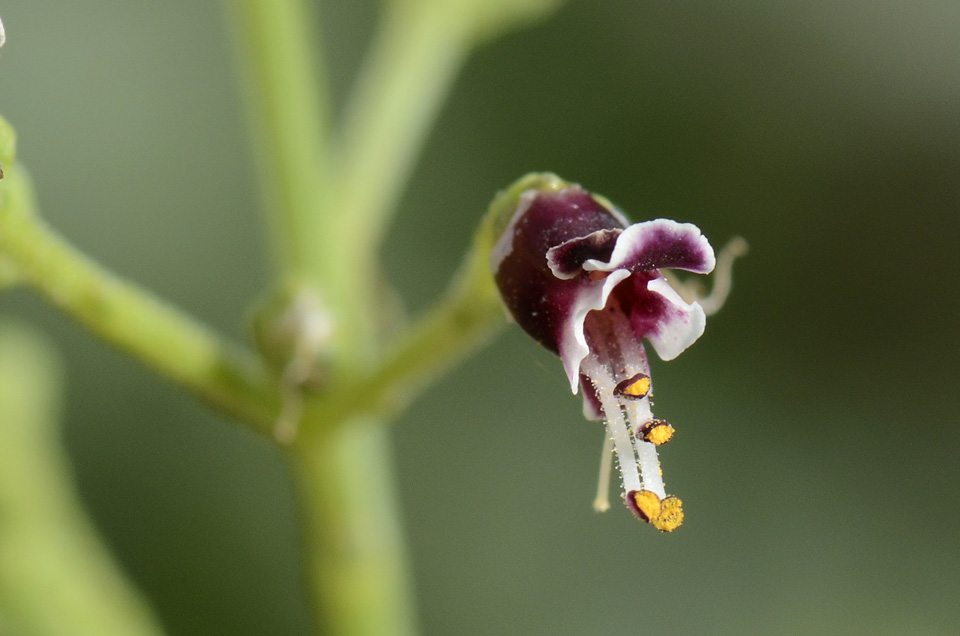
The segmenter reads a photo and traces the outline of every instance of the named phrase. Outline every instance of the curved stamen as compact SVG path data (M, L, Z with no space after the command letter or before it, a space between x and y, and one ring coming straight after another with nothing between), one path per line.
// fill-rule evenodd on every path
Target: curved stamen
M612 440L619 464L624 491L641 490L641 479L631 435L622 411L621 404L614 394L615 382L611 372L591 353L581 363L581 372L591 380L597 392L605 418L608 434Z
M614 444L613 440L609 435L605 435L603 445L600 465L596 498L593 503L593 507L596 512L606 512L610 507L609 497L610 477Z
M666 497L665 487L662 476L660 466L656 445L635 438L634 442L636 450L638 464L642 478L644 488L655 493L662 499Z

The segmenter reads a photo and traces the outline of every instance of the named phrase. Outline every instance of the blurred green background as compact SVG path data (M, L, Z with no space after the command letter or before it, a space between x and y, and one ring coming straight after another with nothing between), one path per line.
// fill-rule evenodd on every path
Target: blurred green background
M956 634L960 629L960 429L958 425L960 234L960 5L955 0L802 2L741 0L727 3L578 0L538 26L498 40L471 58L426 146L385 250L390 277L416 312L444 287L492 193L529 170L550 170L613 199L635 220L664 216L697 223L717 246L741 233L753 248L736 270L734 295L697 345L669 365L654 361L658 414L676 425L679 435L661 454L669 489L684 499L687 524L669 536L638 523L620 506L600 516L591 511L602 427L583 421L557 361L512 329L422 397L396 426L396 463L425 635L740 634ZM250 154L221 7L213 2L7 0L0 6L9 41L0 55L0 110L20 134L19 155L35 175L44 216L83 250L237 338L246 338L246 310L268 279ZM65 436L85 502L127 571L150 596L171 635L300 635L308 632L308 616L298 583L295 512L280 457L269 444L205 409L176 389L98 342L25 291L0 297L0 316L35 322L59 345L67 370ZM375 2L321 2L334 87L342 100L373 27Z

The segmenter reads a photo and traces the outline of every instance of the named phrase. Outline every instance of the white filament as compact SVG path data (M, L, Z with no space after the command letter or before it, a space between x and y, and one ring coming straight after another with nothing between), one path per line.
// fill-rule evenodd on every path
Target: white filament
M636 435L633 440L636 449L636 453L640 471L642 475L644 488L657 494L661 499L666 497L664 484L661 473L656 445L642 440L641 435ZM627 402L625 406L628 420L632 428L636 433L642 427L653 419L649 403L649 397L641 400Z
M635 443L639 467L643 477L643 483L644 489L654 492L662 499L666 497L666 493L659 462L656 445L636 438Z
M656 445L643 441L640 430L653 419L650 400L652 390L641 400L623 400L623 407L634 437L632 441L635 447L637 460L643 483L644 489L652 491L662 499L666 497L665 487L662 477ZM630 362L625 372L628 377L640 373L651 375L642 344L631 335L620 331L618 339L619 348L624 360Z
M596 359L596 355L591 353L582 361L581 370L593 382L600 400L607 427L607 432L613 443L619 464L624 491L628 492L643 489L633 441L621 408L621 404L614 393L616 384L610 371Z

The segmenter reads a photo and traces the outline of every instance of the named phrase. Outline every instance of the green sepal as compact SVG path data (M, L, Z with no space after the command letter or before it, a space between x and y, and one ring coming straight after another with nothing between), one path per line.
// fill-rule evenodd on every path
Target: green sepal
M570 183L565 181L553 173L528 173L516 181L504 190L498 193L492 202L477 234L474 249L484 249L488 258L493 247L511 221L517 209L522 195L529 191L534 190L541 192L555 192L570 187Z

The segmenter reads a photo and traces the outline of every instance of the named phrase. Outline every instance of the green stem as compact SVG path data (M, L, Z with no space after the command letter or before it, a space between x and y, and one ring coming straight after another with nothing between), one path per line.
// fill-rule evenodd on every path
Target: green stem
M496 195L476 230L470 250L447 292L430 310L408 329L398 343L382 357L383 362L356 383L343 399L350 400L386 417L394 417L435 377L477 348L506 322L506 316L490 268L489 258L494 245L514 215L522 195L529 190L556 191L570 185L552 173L530 173L522 177Z
M307 558L304 568L320 633L341 636L411 636L417 633L414 608L400 524L387 428L378 419L357 416L300 441L290 449L291 467L301 510L303 539Z
M326 131L321 123L326 115L315 73L305 61L318 51L312 47L299 0L235 0L239 21L239 32L255 119L267 211L280 227L274 231L281 284L306 282L319 290L336 326L334 359L340 371L361 367L374 348L376 255L355 251L364 247L349 244L349 238L338 234L341 219L353 216L352 210L331 202L327 188L334 178L327 169ZM348 636L414 635L414 614L395 505L389 490L393 482L383 424L366 419L345 419L363 405L359 402L348 405L341 415L324 408L306 416L303 424L319 434L301 437L290 450L291 468L300 502L303 538L308 559L305 568L319 629L324 633ZM343 380L335 376L336 383L322 401L328 408ZM287 19L271 16L278 6Z
M278 276L277 288L306 284L319 293L336 329L331 342L335 350L324 352L339 372L351 372L372 358L376 340L375 323L377 260L373 253L359 251L365 246L350 244L351 238L340 233L342 225L350 225L354 214L337 199L340 158L335 156L329 144L329 107L326 81L314 62L321 53L313 27L318 22L302 0L231 0L242 67L256 146L257 167L267 215L271 221Z
M315 402L304 421L302 434L290 451L303 521L304 542L308 553L306 576L312 582L313 602L322 632L342 636L409 636L417 632L399 521L386 424L433 378L476 347L505 320L487 265L489 234L486 223L460 275L443 301L419 320L377 370L331 396Z
M431 125L467 53L463 24L437 9L438 2L387 2L382 22L346 107L335 151L338 178L333 205L338 212L328 230L337 243L324 250L323 278L327 283L325 290L332 304L341 308L348 319L342 322L338 335L345 351L350 351L362 368L373 360L370 343L376 341L375 323L363 318L376 314L380 244Z
M25 172L16 165L5 167L5 177L0 184L0 252L20 277L58 307L104 340L143 362L212 405L264 432L270 431L278 407L278 392L259 360L247 352L223 341L210 329L130 283L116 277L86 257L53 232L36 214L31 184Z
M272 249L282 284L291 278L316 283L322 257L322 242L327 234L329 206L325 202L330 176L326 146L329 130L330 108L323 71L315 15L304 0L228 0L235 25L236 42L255 140L256 168L263 200L270 224Z
M457 275L445 295L409 329L395 347L389 350L378 367L358 384L357 392L350 397L385 415L394 416L431 380L477 348L506 322L504 310L490 270L489 258L494 245L512 218L522 195L529 190L556 191L568 185L552 173L531 173L524 176L496 195L475 232L471 247Z
M463 13L440 10L441 3L422 1L389 2L382 24L347 105L338 146L342 179L337 200L340 208L350 212L337 218L338 226L350 239L345 242L362 253L373 253L379 245L402 189L408 179L431 125L469 50L466 17Z
M356 398L377 406L379 412L395 416L423 390L429 383L480 347L506 323L506 316L489 271L488 258L489 251L475 246L447 294L405 332L404 336L383 358L383 363L364 379Z

